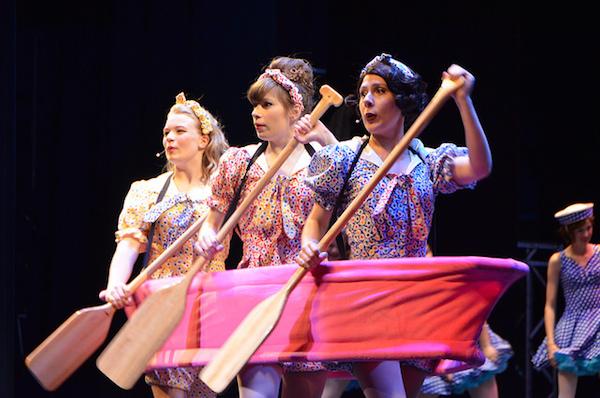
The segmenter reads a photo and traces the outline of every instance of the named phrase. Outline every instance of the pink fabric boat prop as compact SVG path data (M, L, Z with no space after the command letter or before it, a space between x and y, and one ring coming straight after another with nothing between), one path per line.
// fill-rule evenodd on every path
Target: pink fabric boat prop
M354 361L417 358L441 359L435 372L444 373L482 364L483 357L476 343L482 326L498 300L510 285L528 272L527 265L516 260L479 257L435 257L369 260L326 261L313 272L306 275L290 296L279 323L251 359L251 364L287 361ZM199 273L189 290L184 318L162 348L149 363L149 368L205 365L254 306L280 289L296 269L296 265L235 270L216 273ZM135 298L138 303L153 292L176 282L176 277L149 281L136 291Z

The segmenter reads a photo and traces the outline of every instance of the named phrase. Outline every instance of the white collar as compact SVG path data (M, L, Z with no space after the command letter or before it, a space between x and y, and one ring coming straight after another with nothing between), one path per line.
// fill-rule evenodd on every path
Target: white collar
M284 163L283 168L288 167L287 172L288 175L293 175L297 173L302 170L306 169L310 163L311 157L305 149L302 144L298 144L299 147L302 147L302 151L299 158L294 164L290 165ZM266 159L264 151L256 160L256 164L265 172L269 171L269 166ZM252 157L260 145L261 144L252 144L254 145L249 145L243 148L249 153L250 157ZM322 147L317 143L313 142L309 144L317 151Z
M401 175L410 174L417 165L422 162L419 156L413 153L408 148L404 152L394 163L388 172L388 174L392 174ZM362 152L360 158L374 164L379 168L383 163L383 161L370 145L367 145ZM362 143L362 139L358 137L352 138L354 139L341 143L351 148L356 152ZM411 141L410 146L414 148L423 144L417 139Z
M204 185L204 186L192 189L191 191L184 193L190 200L195 201L200 201L208 199L211 195L211 191L210 184ZM177 187L172 175L171 180L165 196L174 196L178 194L183 193Z

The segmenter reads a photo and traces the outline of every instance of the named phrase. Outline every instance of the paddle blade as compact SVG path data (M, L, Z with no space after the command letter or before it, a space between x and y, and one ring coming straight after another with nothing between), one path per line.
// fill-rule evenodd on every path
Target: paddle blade
M104 341L108 333L115 310L110 303L105 305L82 309L73 314L32 352L27 356L25 361L26 365L45 390L52 391L59 387L74 371L78 369L85 360L89 358Z
M149 361L155 352L159 350L181 319L185 308L185 300L187 284L179 283L156 292L147 298L109 344L98 358L96 363L98 368L117 385L124 389L131 389L136 382L143 373Z
M209 364L200 373L200 379L215 392L220 393L225 389L258 348L262 342L266 339L277 323L287 300L289 293L285 288L264 300L253 309L230 336Z

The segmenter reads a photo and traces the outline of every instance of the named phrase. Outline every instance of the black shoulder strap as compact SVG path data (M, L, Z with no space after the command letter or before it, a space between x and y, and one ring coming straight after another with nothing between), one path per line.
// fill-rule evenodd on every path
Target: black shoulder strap
M243 176L240 182L235 191L227 211L223 220L223 224L229 219L235 210L240 199L242 189L246 182L249 170L251 166L255 163L257 159L265 150L268 144L266 141L261 143L249 161L246 168Z
M339 216L338 212L341 206L343 194L348 184L351 175L359 159L361 154L369 142L369 137L363 141L363 142L357 151L346 175L341 189L335 203L329 225L329 230L337 220ZM340 259L347 259L347 255L346 248L342 233L337 235L336 240L337 245L340 256Z
M142 269L145 269L147 265L149 259L151 248L153 238L155 229L156 221L151 224L149 231L147 242L147 245L142 264ZM159 194L155 203L158 204L164 197L168 189L171 180L172 174L170 174L167 178Z
M312 145L311 145L308 143L305 144L304 145L305 149L309 156L312 157L314 155L315 151L315 150Z
M408 149L409 151L416 155L420 158L422 162L426 164L426 162L424 158L422 156L420 152L416 150L412 147L409 144Z

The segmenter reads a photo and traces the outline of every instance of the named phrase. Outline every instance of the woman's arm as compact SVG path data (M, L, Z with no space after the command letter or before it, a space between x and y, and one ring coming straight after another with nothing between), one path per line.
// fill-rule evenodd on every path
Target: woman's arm
M481 334L480 333L479 343L483 353L488 359L494 362L498 359L498 351L492 346L489 331L489 326L486 321L483 326Z
M547 339L548 356L552 364L555 365L554 357L554 353L558 348L555 343L554 336L554 332L556 316L556 303L559 283L560 269L561 266L559 253L554 253L550 259L548 264L546 293L546 298L544 310L544 323Z
M467 185L471 183L482 179L486 177L491 173L492 165L492 160L491 153L487 139L470 96L474 86L475 77L463 68L457 65L452 65L444 74L444 78L454 78L463 77L466 83L454 94L454 98L460 113L464 129L466 145L469 151L468 156L457 157L454 161L454 170L453 179L460 185Z
M112 258L109 271L109 276L106 289L100 292L99 297L104 300L111 303L117 308L121 308L132 303L131 294L126 288L126 284L130 277L139 253L140 244L137 240L129 238L125 238L118 243Z
M196 251L201 255L207 258L211 258L215 253L224 249L224 245L217 240L217 234L224 220L225 214L212 207L208 213L206 218L201 227L198 234L198 240L195 245Z
M308 217L305 222L302 233L302 248L296 261L302 267L310 269L318 265L327 257L327 253L318 251L318 243L328 230L328 226L333 212L325 209L317 203L315 203Z
M338 143L338 141L334 135L321 121L317 121L314 126L311 125L310 120L310 115L306 114L294 124L294 136L299 142L304 144L313 141L317 142L322 146Z

